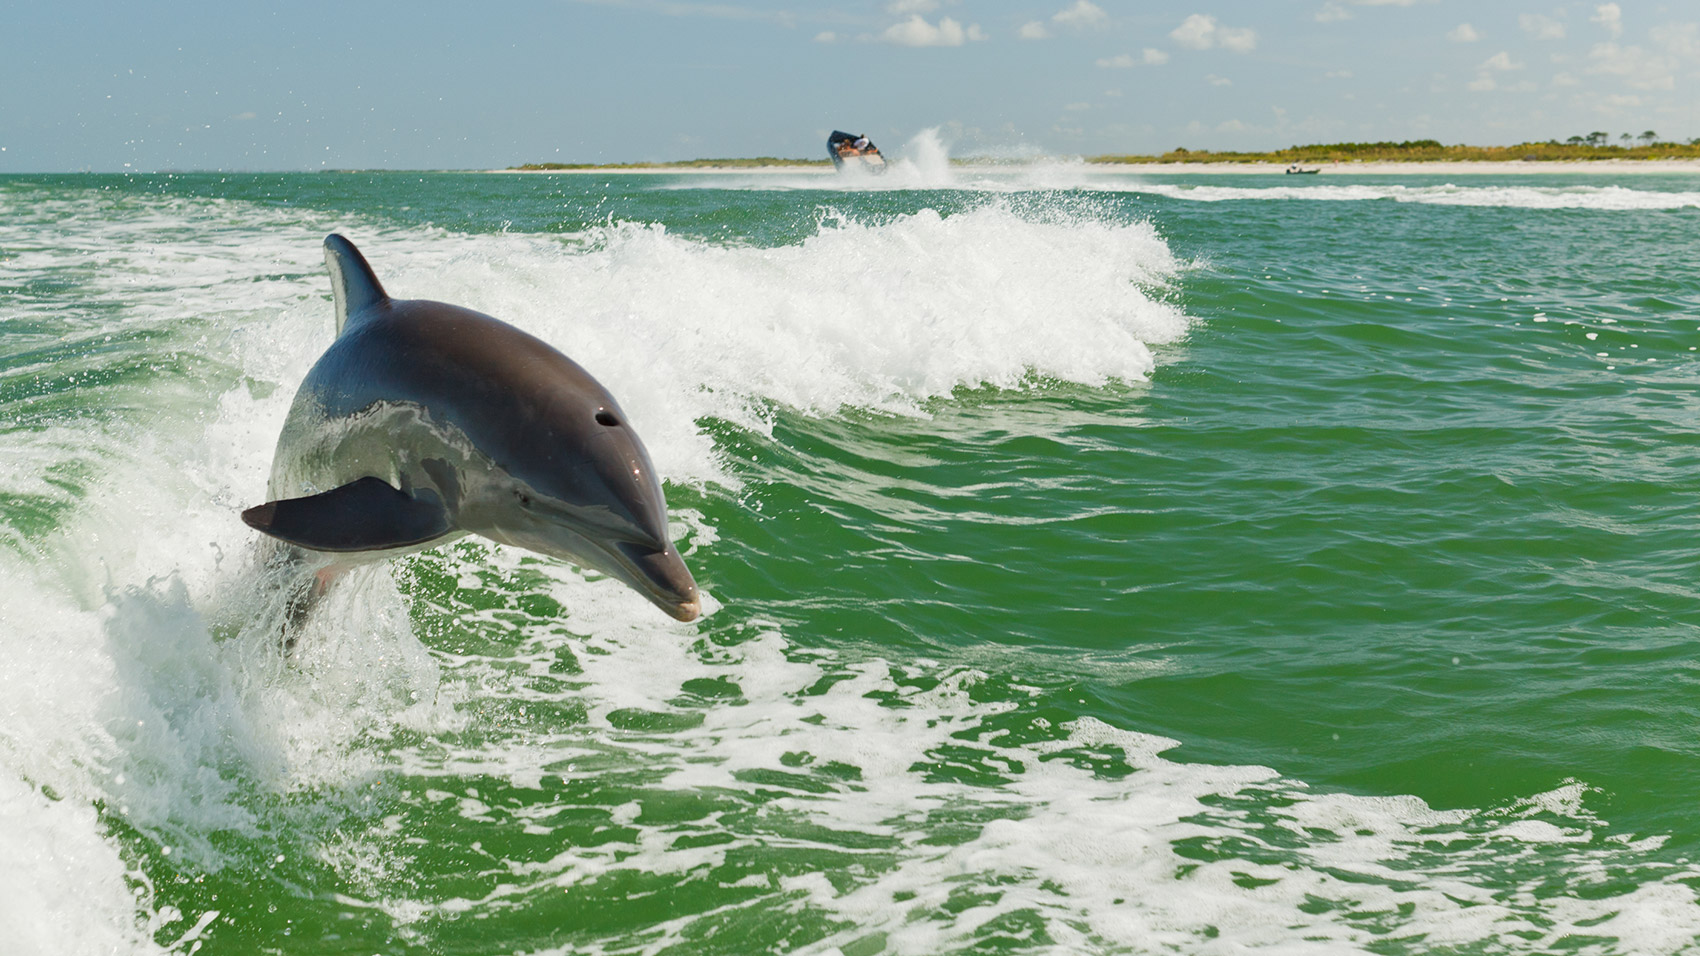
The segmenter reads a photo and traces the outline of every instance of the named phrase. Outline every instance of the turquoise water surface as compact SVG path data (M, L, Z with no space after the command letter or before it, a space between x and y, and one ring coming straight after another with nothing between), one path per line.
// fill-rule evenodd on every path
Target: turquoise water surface
M1700 614L1700 174L1284 177L1103 173L1072 165L991 172L901 165L880 181L797 173L726 175L376 173L0 176L0 860L0 917L27 953L541 954L1340 953L1678 953L1700 949L1700 748L1695 641ZM617 394L666 480L675 536L708 596L703 619L680 625L613 581L476 538L355 573L338 583L285 658L240 510L262 501L275 439L299 380L333 335L319 241L333 230L354 239L394 295L455 301L552 341Z

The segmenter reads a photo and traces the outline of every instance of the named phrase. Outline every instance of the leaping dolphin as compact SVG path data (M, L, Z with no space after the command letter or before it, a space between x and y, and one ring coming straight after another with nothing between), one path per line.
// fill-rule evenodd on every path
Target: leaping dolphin
M360 253L345 237L333 234L324 243L335 303L337 338L305 376L277 443L266 503L243 511L243 520L258 531L320 556L315 564L333 569L422 550L471 534L571 561L620 579L678 621L694 620L701 608L695 581L668 536L663 489L642 443L614 398L587 371L545 342L490 316L433 300L391 300Z

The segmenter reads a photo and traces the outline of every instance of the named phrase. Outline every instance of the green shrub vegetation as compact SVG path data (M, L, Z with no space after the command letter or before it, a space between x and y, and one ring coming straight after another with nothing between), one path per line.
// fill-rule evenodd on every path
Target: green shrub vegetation
M1605 132L1595 132L1563 141L1527 142L1509 146L1445 145L1434 139L1301 145L1265 152L1218 152L1180 148L1158 155L1110 154L1086 157L1086 162L1104 164L1261 162L1287 164L1368 161L1435 162L1462 161L1492 162L1627 159L1631 160L1700 159L1700 138L1686 143L1660 141L1652 130L1637 135L1621 134L1616 145ZM621 163L531 163L508 168L519 170L686 170L695 168L818 167L830 165L830 160L792 159L757 157ZM988 158L951 158L952 165L1006 164Z
M1314 144L1264 152L1217 152L1179 148L1160 155L1105 155L1086 157L1089 163L1184 163L1263 162L1290 164L1381 160L1411 162L1481 161L1494 162L1621 159L1650 160L1677 158L1700 158L1700 141L1685 143L1661 142L1650 132L1634 138L1624 133L1624 145L1611 145L1605 132L1575 137L1567 141L1528 142L1510 146L1445 145L1432 139L1391 142Z

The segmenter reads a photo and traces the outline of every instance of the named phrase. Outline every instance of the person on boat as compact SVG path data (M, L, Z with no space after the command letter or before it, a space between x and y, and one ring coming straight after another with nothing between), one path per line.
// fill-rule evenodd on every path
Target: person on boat
M828 154L837 168L844 169L847 163L853 167L866 167L878 172L883 168L884 159L879 150L866 134L851 134L834 129L828 140Z
M870 150L871 144L869 139L864 134L849 140L841 141L837 146L839 155L847 157L858 156Z

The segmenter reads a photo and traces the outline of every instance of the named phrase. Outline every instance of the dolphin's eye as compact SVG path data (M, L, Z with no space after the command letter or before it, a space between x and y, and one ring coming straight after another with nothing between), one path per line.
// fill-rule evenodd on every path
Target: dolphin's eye
M600 410L595 414L595 419L599 424L611 427L619 425L618 419L610 412L606 410Z
M516 496L521 507L530 508L532 503L531 498L528 494L516 491Z

